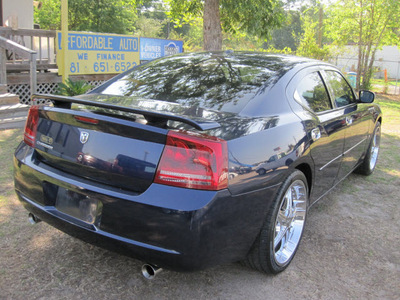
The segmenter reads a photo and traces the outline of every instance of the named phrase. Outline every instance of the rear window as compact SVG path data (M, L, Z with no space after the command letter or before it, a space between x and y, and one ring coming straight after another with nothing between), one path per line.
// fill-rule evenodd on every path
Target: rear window
M136 97L159 100L182 104L186 106L198 107L226 112L237 113L269 83L275 83L285 69L290 67L287 63L283 62L283 58L268 58L264 55L226 55L207 53L188 54L160 59L138 67L126 74L121 78L94 91L103 94Z

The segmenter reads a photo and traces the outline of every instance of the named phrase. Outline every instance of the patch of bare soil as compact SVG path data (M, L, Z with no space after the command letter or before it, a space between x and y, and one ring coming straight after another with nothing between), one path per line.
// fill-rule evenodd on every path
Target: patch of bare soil
M400 246L400 215L399 204L400 192L399 137L386 133L383 126L381 154L377 169L370 177L351 175L334 190L312 207L309 213L304 237L294 261L286 271L276 276L266 275L249 269L237 263L221 266L195 273L184 274L165 270L152 281L144 279L140 273L142 263L92 246L68 236L42 222L34 226L28 225L26 212L12 194L7 206L0 205L0 299L208 299L400 299Z
M376 93L377 97L383 99L387 99L396 101L400 101L400 94L388 94L380 93Z

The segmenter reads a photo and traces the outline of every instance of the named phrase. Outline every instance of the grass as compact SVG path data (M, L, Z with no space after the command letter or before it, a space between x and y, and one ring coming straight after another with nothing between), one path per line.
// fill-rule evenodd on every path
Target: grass
M371 82L374 85L385 85L385 80L383 79L372 79ZM396 81L394 80L388 80L387 84L390 85L396 86ZM400 81L399 82L398 80L397 85L400 86Z
M399 96L378 95L376 101L380 106L383 112L384 118L383 126L384 125L389 123L390 126L394 126L398 127L400 123L400 96Z
M400 81L397 82L392 80L386 82L382 79L373 79L371 82L371 90L377 93L390 94L398 94L398 92L400 88Z
M1 207L8 202L8 197L14 193L13 188L13 168L12 164L13 154L14 150L22 139L22 129L11 129L9 130L1 130L0 133L0 207Z
M369 176L365 178L368 183L384 186L389 186L395 184L400 179L400 154L399 150L400 146L400 96L378 94L375 102L379 104L382 110L383 116L381 146L378 164L373 176Z

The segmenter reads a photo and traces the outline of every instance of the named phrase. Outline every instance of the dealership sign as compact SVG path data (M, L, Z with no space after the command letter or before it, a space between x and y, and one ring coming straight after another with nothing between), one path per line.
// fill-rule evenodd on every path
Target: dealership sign
M82 32L74 32L70 31L68 34L68 63L67 67L68 74L74 75L79 74L113 74L123 72L139 64L141 59L145 61L164 56L183 52L183 41L168 40L134 37L130 35L105 34ZM56 39L57 51L57 63L59 67L59 74L63 73L63 66L61 63L64 52L61 46L61 39L62 35L60 31L57 31Z
M181 41L146 38L140 37L140 60L149 60L165 56L183 52L183 42Z
M119 73L125 71L134 66L140 63L139 56L139 38L126 35L120 35L76 32L68 32L68 73L72 75L77 74L93 74L100 73L104 74L111 73ZM57 51L62 54L57 56L57 65L62 66L59 62L60 56L64 54L61 48L61 32L57 32ZM59 66L59 74L63 73Z

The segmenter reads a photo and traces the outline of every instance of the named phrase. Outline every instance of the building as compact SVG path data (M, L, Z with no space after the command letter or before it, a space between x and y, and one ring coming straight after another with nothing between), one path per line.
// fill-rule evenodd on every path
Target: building
M14 29L20 28L21 29L33 29L33 17L34 5L41 5L39 1L25 0L0 0L0 26L4 26L11 27Z
M393 79L400 79L400 51L399 47L395 46L384 46L376 51L374 66L375 70L374 77L377 78L384 78L384 71L386 68L387 72L388 78ZM358 46L354 45L348 45L344 47L345 50L338 56L331 61L334 64L340 68L344 72L351 72L357 70L358 54Z

